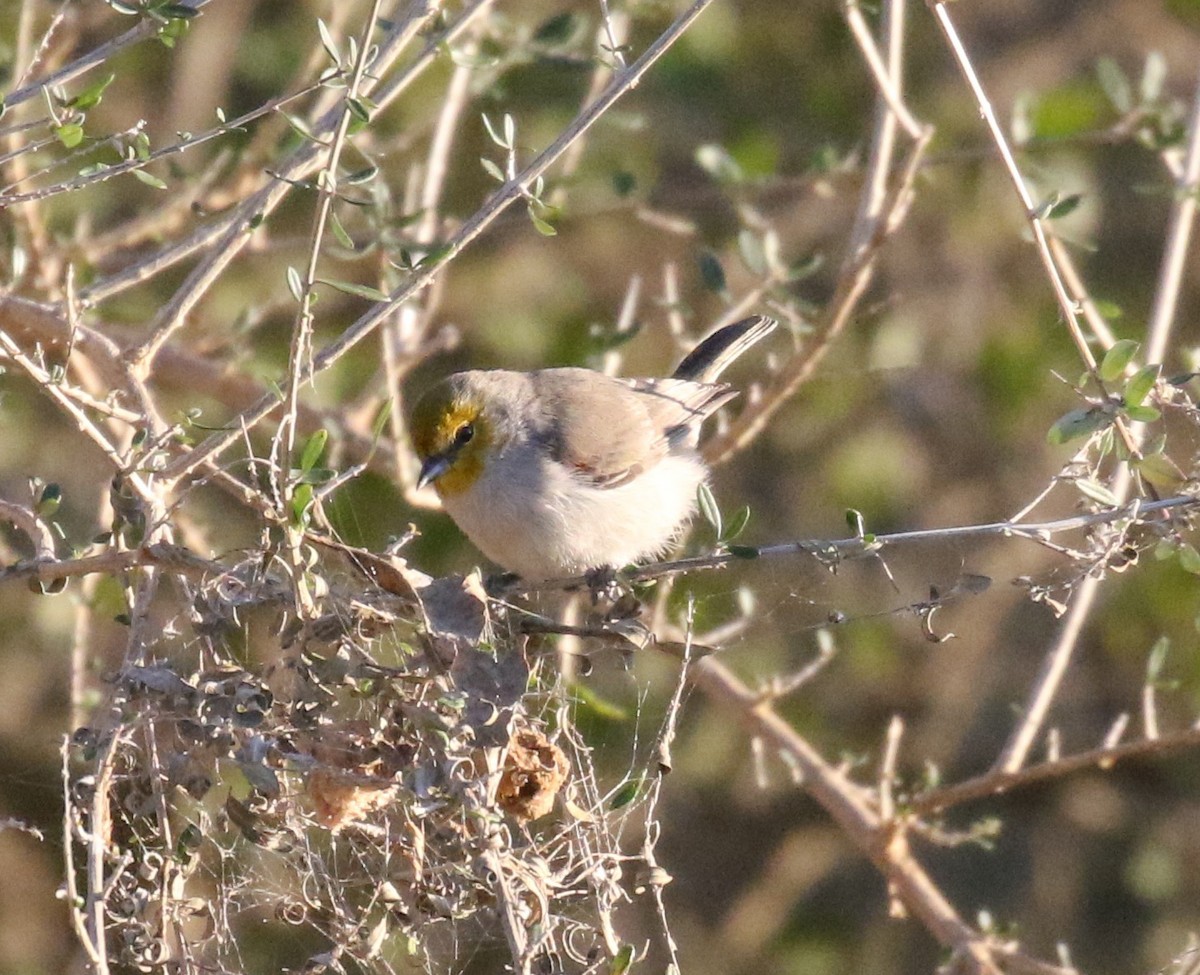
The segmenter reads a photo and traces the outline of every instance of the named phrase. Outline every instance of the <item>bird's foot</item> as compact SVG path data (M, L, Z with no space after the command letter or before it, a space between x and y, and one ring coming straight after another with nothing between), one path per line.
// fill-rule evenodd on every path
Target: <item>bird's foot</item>
M502 572L489 575L484 581L484 589L488 597L494 599L503 597L513 590L522 579L518 574L510 572Z

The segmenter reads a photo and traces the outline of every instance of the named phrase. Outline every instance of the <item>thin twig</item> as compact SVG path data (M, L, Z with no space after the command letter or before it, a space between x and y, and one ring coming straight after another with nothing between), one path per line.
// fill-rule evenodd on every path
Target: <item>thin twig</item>
M1038 523L1019 523L1008 521L876 535L869 538L855 537L832 540L802 540L758 546L733 553L723 552L648 564L621 572L621 578L638 581L694 570L723 568L748 560L802 553L830 561L859 557L874 557L881 549L917 543L995 536L1022 539L1041 545L1046 537L1177 508L1187 509L1200 504L1200 497L1181 495L1154 501L1144 502ZM583 587L587 585L587 576L574 576L528 584L518 582L510 592L526 593Z
M78 191L132 172L144 170L158 160L185 153L218 138L240 130L251 121L268 114L318 89L316 84L305 89L271 99L239 117L138 157L110 165L102 169L93 169L82 175L77 175L63 182L50 184L22 193L12 191L34 175L45 174L46 168L0 187L0 209L45 199L65 193ZM69 162L69 158L60 160L60 164ZM53 140L47 140L47 144L53 144Z
M1167 754L1200 747L1200 728L1194 727L1185 730L1161 735L1156 738L1118 744L1106 742L1095 749L1023 767L1015 771L996 769L970 779L921 794L908 801L906 808L912 815L923 816L934 814L959 805L1023 788L1089 768L1107 770L1119 762Z
M72 794L70 771L70 740L64 737L60 750L61 758L61 775L63 806L63 849L67 903L72 925L76 936L92 964L98 972L106 961L101 958L90 932L84 911L88 906L79 893L74 853L74 847L78 836L76 808Z
M89 938L94 948L97 959L96 975L108 975L108 952L106 944L106 892L105 869L111 828L110 809L110 791L117 753L128 730L121 727L112 730L99 749L88 831L88 850L87 867L88 885L85 908Z
M889 112L903 126L910 137L915 140L922 137L927 127L912 115L904 101L895 72L901 64L891 58L886 66L857 0L844 0L843 11L855 39L873 76L876 87L886 101ZM902 5L888 4L884 11L902 11ZM900 25L894 36L902 36L902 25Z
M169 569L172 573L198 579L223 574L228 568L221 563L204 559L178 546L161 543L156 543L129 550L108 550L96 555L50 561L25 561L0 568L0 584L6 581L21 579L36 579L44 585L59 580L97 574L112 575L140 567L157 566Z
M894 789L899 751L904 729L903 719L898 715L893 715L888 726L883 755L880 765L878 794L879 798L879 815L881 822L888 823L893 819L895 812Z
M313 310L321 252L326 227L338 186L337 170L354 114L352 108L359 98L368 60L373 50L371 38L379 19L382 0L374 0L356 45L357 54L342 101L341 114L331 138L327 157L317 176L319 198L311 235L307 264L300 288L299 307L293 327L288 361L284 413L273 440L274 452L272 467L281 516L287 525L287 551L291 561L291 579L296 599L296 611L306 620L315 618L317 610L307 583L302 548L303 531L294 519L286 517L292 508L297 484L292 475L302 376L309 361L315 316Z
M1196 192L1200 186L1200 85L1192 101L1188 127L1188 136L1183 167L1175 187L1175 198L1169 216L1165 246L1153 306L1148 320L1145 356L1147 362L1158 363L1165 357L1169 335L1174 322L1197 206Z
M157 36L162 24L150 17L145 17L138 25L115 38L101 45L47 77L28 84L4 96L4 105L10 108L39 95L45 90L66 84L90 70L106 62L114 55L137 42ZM190 5L198 12L211 0L194 0Z

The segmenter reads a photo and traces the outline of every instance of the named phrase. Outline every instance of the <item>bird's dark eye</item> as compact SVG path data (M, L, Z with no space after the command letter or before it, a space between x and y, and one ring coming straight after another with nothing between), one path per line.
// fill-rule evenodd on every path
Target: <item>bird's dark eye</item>
M464 423L455 431L454 441L457 446L463 446L470 442L474 435L474 429L472 423Z

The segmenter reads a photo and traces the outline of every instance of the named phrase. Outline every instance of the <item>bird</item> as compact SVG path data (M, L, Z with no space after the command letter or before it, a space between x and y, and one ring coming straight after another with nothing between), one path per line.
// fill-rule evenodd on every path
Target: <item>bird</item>
M702 422L739 394L728 384L716 381L727 366L776 327L774 318L753 316L721 328L702 340L667 378L617 378L583 367L558 367L532 371L474 370L451 374L427 390L414 405L409 424L411 442L421 464L416 486L433 485L445 510L480 551L505 570L530 583L614 570L661 555L677 540L698 506L698 489L709 473L697 450Z

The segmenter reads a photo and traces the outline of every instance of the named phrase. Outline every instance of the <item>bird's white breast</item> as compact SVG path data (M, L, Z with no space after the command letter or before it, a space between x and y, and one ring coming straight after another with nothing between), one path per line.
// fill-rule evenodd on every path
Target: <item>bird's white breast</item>
M443 498L447 511L477 547L498 564L530 581L572 575L603 566L619 567L664 552L695 509L697 487L707 477L703 464L693 453L673 453L622 485L606 488L592 486L534 448L524 445L521 449L502 451L490 458L482 475L468 490Z

